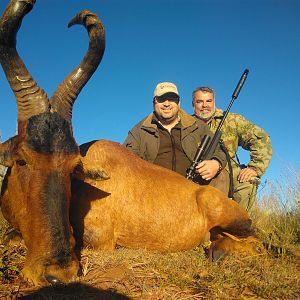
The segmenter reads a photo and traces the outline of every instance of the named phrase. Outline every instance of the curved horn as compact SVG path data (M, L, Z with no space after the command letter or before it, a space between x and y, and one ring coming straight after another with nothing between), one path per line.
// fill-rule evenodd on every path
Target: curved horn
M28 119L33 116L49 110L49 102L45 93L32 78L22 60L16 50L16 36L22 22L23 17L30 12L36 0L11 0L0 20L0 61L8 81L16 97L18 109L18 120L23 121Z
M80 24L84 25L88 32L89 36L89 47L82 61L63 81L56 90L51 99L51 111L55 111L61 115L66 120L71 124L72 114L72 107L77 97L81 90L96 70L103 56L105 48L105 34L104 27L97 15L89 11L85 10L79 13L69 22L68 27L70 27L76 24Z

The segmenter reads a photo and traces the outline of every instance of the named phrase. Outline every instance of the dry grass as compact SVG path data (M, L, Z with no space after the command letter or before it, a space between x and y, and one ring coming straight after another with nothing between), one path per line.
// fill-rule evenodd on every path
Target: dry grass
M18 273L11 271L6 280L2 280L0 298L14 299L18 298L31 299L296 299L300 294L299 265L295 256L275 257L269 256L245 257L226 257L223 261L211 264L206 259L201 248L185 252L165 254L156 253L139 250L130 250L121 248L110 252L101 252L85 249L82 254L83 276L73 283L65 286L44 288L40 289L34 288L22 280ZM4 251L5 256L10 258L6 262L8 269L11 265L21 270L24 259L24 250L21 246Z
M297 176L296 181L285 183L286 190L276 190L277 185L270 185L268 190L260 198L260 205L255 208L251 214L257 233L264 242L270 253L253 257L229 256L219 262L210 263L207 259L201 246L193 250L182 252L165 254L120 248L113 251L95 251L91 249L83 249L81 260L83 274L77 281L67 285L56 287L36 288L21 279L20 272L24 263L25 250L24 246L9 247L0 246L0 299L170 299L300 299L300 247L299 243L300 231L300 216L299 207L300 183ZM0 220L0 238L2 238L6 226L5 222Z
M267 187L263 194L260 197L260 205L256 207L251 213L251 217L255 228L259 237L264 241L268 250L277 251L277 254L285 254L288 252L295 252L299 248L300 240L300 171L290 170L289 175L284 174L280 182L268 183Z

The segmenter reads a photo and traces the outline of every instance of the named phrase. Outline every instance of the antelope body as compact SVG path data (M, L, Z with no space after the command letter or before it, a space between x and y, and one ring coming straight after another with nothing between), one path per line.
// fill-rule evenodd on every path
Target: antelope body
M59 86L49 101L48 97L31 76L16 50L16 36L23 18L33 7L35 0L11 0L8 5L0 21L0 61L8 81L15 95L18 109L18 135L0 145L0 163L8 168L1 192L1 209L4 216L21 233L28 251L23 273L26 278L37 285L71 281L79 272L79 263L75 251L75 245L81 246L87 243L98 249L112 249L117 245L163 251L176 251L192 248L202 242L209 231L214 238L223 230L240 235L251 235L250 220L245 211L219 191L209 186L202 187L193 183L173 172L146 162L129 152L119 144L107 141L96 141L78 147L72 132L72 109L74 102L81 90L98 67L103 55L105 46L104 27L96 15L88 11L82 11L72 19L69 25L80 24L86 26L89 36L89 47L84 58Z

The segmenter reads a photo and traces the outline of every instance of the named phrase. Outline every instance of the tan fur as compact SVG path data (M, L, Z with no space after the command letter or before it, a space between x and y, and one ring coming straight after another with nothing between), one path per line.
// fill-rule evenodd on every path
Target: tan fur
M144 161L128 151L119 144L108 141L99 141L91 144L82 160L93 161L109 174L110 179L103 181L87 180L77 188L73 196L71 212L71 218L79 241L84 231L84 241L96 248L105 249L112 249L117 245L135 248L143 248L162 251L174 251L190 249L202 242L209 231L214 228L237 230L233 225L238 224L249 229L250 220L247 213L233 201L229 199L221 192L211 186L200 186L169 170Z
M25 278L36 285L42 285L47 283L44 274L46 274L46 265L57 278L63 282L65 282L75 276L79 268L78 260L74 252L75 241L72 232L71 226L69 225L70 238L69 243L71 257L69 265L62 269L54 259L51 265L49 260L55 251L55 245L51 245L51 235L49 227L45 221L46 216L44 214L41 207L40 200L42 193L42 187L46 182L48 174L54 170L59 170L64 176L70 188L71 183L70 174L79 159L79 155L62 155L56 156L52 155L51 159L46 155L38 154L25 145L25 143L19 146L19 151L12 156L14 160L26 159L27 163L26 167L13 166L6 178L6 187L4 193L1 198L1 209L4 217L9 221L12 226L20 231L28 249L24 268L22 272ZM71 198L71 189L66 191L66 202ZM68 217L68 210L64 215ZM66 207L70 207L67 203Z
M9 1L0 23L0 33L1 45L0 60L9 83L16 97L18 109L18 136L0 146L0 162L9 168L4 184L1 200L1 208L6 219L21 232L28 250L23 273L25 278L37 285L52 284L59 282L67 282L76 276L79 266L78 260L75 254L75 237L80 244L82 239L99 249L113 249L116 245L165 251L172 251L189 249L200 243L211 229L213 237L223 228L234 231L236 223L246 231L249 226L249 216L236 204L219 191L211 187L201 187L170 171L153 165L141 160L116 143L104 141L94 143L87 152L87 156L81 161L79 150L72 134L72 108L77 96L94 72L101 61L105 46L104 27L96 15L88 11L81 11L69 24L82 24L87 28L89 35L89 47L82 61L64 80L53 94L50 103L47 96L32 78L15 48L16 36L23 17L31 10L35 1ZM71 178L74 178L73 193L71 196ZM71 210L69 219L69 206L73 195ZM74 227L74 237L71 226L70 218ZM78 178L86 181L74 183ZM38 136L37 131L44 135Z
M177 251L191 249L201 243L210 231L213 240L223 229L232 232L249 232L250 222L248 214L233 201L229 199L220 191L210 186L200 186L171 171L147 162L134 155L119 144L108 141L97 141L89 146L81 160L86 172L108 174L109 179L102 181L86 178L84 182L78 181L73 183L70 217L77 243L83 242L99 249L113 249L118 245L133 248L142 248L161 251ZM3 214L12 225L20 230L28 248L28 252L23 273L25 278L37 285L47 284L47 278L43 274L50 274L61 281L66 282L76 276L79 264L74 251L74 238L70 229L69 247L71 255L67 268L61 268L49 255L56 245L51 245L51 232L47 225L40 203L41 188L46 182L46 175L52 170L59 170L65 177L66 182L70 180L70 175L81 159L77 156L49 157L32 153L24 144L19 153L26 153L27 167L12 167L10 173L7 177L6 187L1 203ZM66 190L66 202L71 196L71 190ZM64 222L69 222L68 214L66 210ZM37 165L41 167L42 172L36 172ZM16 154L15 161L22 158ZM66 186L72 186L70 181ZM88 170L90 165L93 170Z
M256 238L251 236L244 238L240 238L240 239L235 236L229 235L226 232L217 236L210 246L209 252L209 256L210 260L217 260L228 253L232 253L242 255L250 256L266 254L266 250L264 248L263 243Z

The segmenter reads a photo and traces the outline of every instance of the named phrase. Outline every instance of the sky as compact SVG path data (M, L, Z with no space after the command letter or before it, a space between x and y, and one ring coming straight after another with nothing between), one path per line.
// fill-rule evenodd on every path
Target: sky
M103 22L106 32L106 50L100 66L81 92L74 105L72 118L74 134L78 144L98 139L107 139L122 143L132 127L151 112L153 92L157 83L165 81L174 82L178 87L181 98L181 108L192 115L191 93L198 86L209 86L215 89L217 106L225 110L228 106L233 92L244 70L249 68L249 74L237 100L233 103L231 111L239 114L261 127L270 135L273 147L273 158L262 180L277 181L286 170L296 170L300 169L299 148L300 76L300 0L112 0L37 0L33 9L24 19L17 36L17 49L32 76L50 97L67 74L75 68L83 57L88 45L88 37L84 27L77 25L67 29L68 21L78 12L85 9L95 12ZM3 142L15 134L17 115L15 99L1 68L0 73L0 129ZM239 150L240 162L247 164L249 157L249 152ZM9 1L0 0L1 15Z

